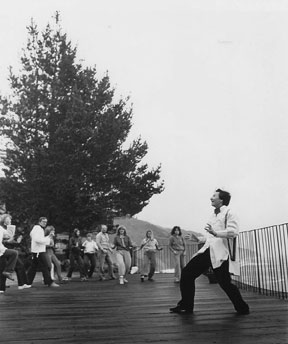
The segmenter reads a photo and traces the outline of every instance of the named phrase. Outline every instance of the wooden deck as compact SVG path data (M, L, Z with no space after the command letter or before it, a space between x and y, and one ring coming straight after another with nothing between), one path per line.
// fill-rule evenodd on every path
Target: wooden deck
M70 282L58 288L48 288L43 286L39 275L32 289L18 290L16 285L11 285L5 295L0 295L0 343L7 344L70 343L98 343L109 344L148 343L199 344L204 343L239 344L277 344L288 343L288 302L243 291L243 296L250 306L252 314L245 316L237 316L234 311L232 305L218 285L209 284L207 278L203 276L197 280L195 315L184 315L170 314L168 309L176 304L179 298L179 285L173 283L173 276L169 274L156 274L154 283L146 281L141 283L138 275L129 276L129 283L123 286L114 281L106 281L100 282L95 279L85 282L80 282L77 276Z

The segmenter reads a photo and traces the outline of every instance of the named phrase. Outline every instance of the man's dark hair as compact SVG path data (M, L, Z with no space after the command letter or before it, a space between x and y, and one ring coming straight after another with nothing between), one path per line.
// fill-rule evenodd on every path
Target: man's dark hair
M215 191L219 193L219 198L223 201L223 205L228 206L230 202L231 196L229 192L219 189L218 189Z

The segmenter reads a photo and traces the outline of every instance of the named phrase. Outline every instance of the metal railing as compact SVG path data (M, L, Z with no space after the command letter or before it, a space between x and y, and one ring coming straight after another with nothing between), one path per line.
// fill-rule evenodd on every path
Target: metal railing
M240 270L240 276L232 276L233 280L240 288L284 299L288 299L288 255L287 251L288 237L288 224L286 223L239 233L239 240ZM156 272L174 272L174 263L172 254L169 249L167 239L167 244L162 244L163 250L156 253L156 261L157 265ZM186 264L198 249L198 244L192 243L186 242ZM140 270L143 266L143 249L133 257L133 264L138 266Z
M239 287L249 290L256 291L261 294L274 296L285 299L288 299L288 255L287 251L288 237L288 224L275 225L240 233L239 237L240 259L240 276L233 276L233 280L237 283Z

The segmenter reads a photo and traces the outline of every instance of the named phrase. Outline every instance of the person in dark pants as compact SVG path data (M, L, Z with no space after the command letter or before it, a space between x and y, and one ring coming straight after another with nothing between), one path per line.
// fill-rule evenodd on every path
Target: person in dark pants
M55 283L52 279L50 274L48 257L46 251L46 245L49 245L52 237L53 239L53 235L45 236L44 231L45 226L46 228L47 222L47 218L41 217L39 220L38 224L34 226L30 234L31 240L31 244L32 262L27 272L28 285L32 285L37 271L38 265L40 266L44 280L44 284L50 287L59 287L59 285Z
M68 279L71 279L73 271L74 271L76 263L77 262L79 270L80 276L81 281L86 281L87 279L85 272L84 261L82 257L82 239L80 235L80 230L77 228L75 228L71 237L69 241L69 251L70 249L69 258L70 264L67 276Z
M14 235L7 230L11 223L11 216L8 214L2 214L0 220L0 293L3 294L6 288L6 278L14 280L13 276L13 272L15 268L18 256L18 251L8 248L3 245L3 240L10 240Z
M214 213L204 229L208 232L205 244L195 255L185 267L182 271L180 282L181 299L178 303L176 307L170 308L170 312L175 313L193 313L194 308L195 286L195 279L208 269L211 266L220 286L225 292L231 301L237 313L243 315L249 314L249 307L242 297L237 286L232 283L230 273L238 274L240 270L238 258L238 247L235 246L236 257L231 258L232 253L229 249L232 244L231 239L237 237L239 232L238 222L235 216L228 207L231 198L231 194L218 188L211 198L211 205L215 208Z
M18 255L15 268L16 276L17 276L18 288L20 290L32 287L28 283L25 265L25 261L28 257L29 253L24 241L24 228L21 227L17 228L17 229L13 239L6 242L4 240L4 245L8 248L16 250L18 253Z
M96 257L98 249L98 247L96 243L92 238L92 234L88 233L86 237L86 239L83 243L84 253L84 260L85 272L88 278L92 278L96 265Z

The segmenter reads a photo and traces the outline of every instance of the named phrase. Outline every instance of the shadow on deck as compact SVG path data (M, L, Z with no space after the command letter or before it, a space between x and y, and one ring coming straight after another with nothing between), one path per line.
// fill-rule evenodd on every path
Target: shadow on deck
M8 289L5 295L0 295L0 342L7 344L70 343L136 344L149 343L187 343L256 344L277 344L288 343L287 325L288 321L288 305L286 301L242 291L243 298L248 302L252 314L245 316L237 316L230 302L217 284L209 284L207 277L201 276L197 281L195 311L195 315L178 315L169 313L169 307L174 306L180 298L179 285L173 283L173 274L156 274L154 283L146 281L141 283L138 275L129 276L129 283L125 285L119 285L117 281L108 281L100 282L95 279L85 282L80 282L77 276L70 282L56 289L42 286L39 275L32 289L18 290L14 284Z

